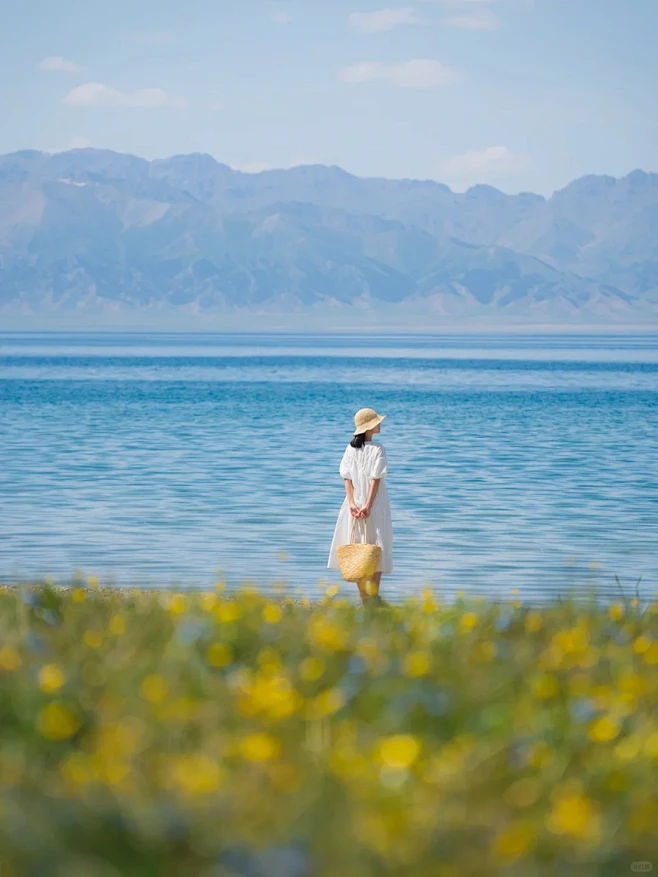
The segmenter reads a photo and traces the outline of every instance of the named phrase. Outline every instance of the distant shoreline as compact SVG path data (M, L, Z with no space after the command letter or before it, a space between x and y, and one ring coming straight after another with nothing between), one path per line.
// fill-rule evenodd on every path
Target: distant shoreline
M367 336L392 337L407 336L411 337L472 336L515 336L527 334L546 335L597 335L611 337L630 334L647 335L658 335L658 323L651 325L636 323L599 324L595 323L572 324L490 324L454 323L437 326L400 325L320 326L311 323L307 326L291 325L272 325L272 321L259 318L251 325L238 325L210 326L201 318L187 324L182 316L175 327L161 324L151 325L131 323L102 326L96 323L77 322L46 326L37 318L7 319L0 313L0 335L40 334L49 335L63 334L108 336L117 334L136 335L261 336L335 336L356 337Z

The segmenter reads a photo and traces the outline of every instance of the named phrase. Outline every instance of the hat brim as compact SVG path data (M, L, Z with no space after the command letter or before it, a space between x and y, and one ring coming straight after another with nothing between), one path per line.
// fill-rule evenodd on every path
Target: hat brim
M363 434L368 431L373 429L383 421L386 417L386 415L382 415L369 422L358 430L353 433L355 436L358 435Z

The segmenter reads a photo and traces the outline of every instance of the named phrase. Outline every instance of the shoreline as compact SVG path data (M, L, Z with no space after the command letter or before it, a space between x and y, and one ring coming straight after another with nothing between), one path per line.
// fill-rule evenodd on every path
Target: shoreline
M258 336L285 337L328 336L360 337L364 336L393 337L491 336L510 337L526 334L551 336L568 335L587 335L609 337L628 335L658 335L658 323L651 325L636 322L607 324L603 323L565 324L524 323L514 324L471 323L447 324L429 327L425 324L404 326L390 324L363 326L344 325L323 326L312 324L306 327L282 325L271 329L272 319L263 320L261 325L218 326L208 329L206 318L192 321L188 328L179 328L184 319L176 320L177 328L161 324L149 325L130 321L102 327L96 320L70 322L64 320L57 326L45 326L41 317L13 320L10 316L0 331L0 336L27 334L50 335L62 334L99 336L121 334L129 335L220 336Z

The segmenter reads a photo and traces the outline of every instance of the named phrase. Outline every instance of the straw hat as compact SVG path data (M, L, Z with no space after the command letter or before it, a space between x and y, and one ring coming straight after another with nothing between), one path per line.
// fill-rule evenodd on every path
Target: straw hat
M373 409L365 408L359 410L355 415L354 420L356 428L354 434L355 435L362 434L373 429L385 419L386 415L378 415Z

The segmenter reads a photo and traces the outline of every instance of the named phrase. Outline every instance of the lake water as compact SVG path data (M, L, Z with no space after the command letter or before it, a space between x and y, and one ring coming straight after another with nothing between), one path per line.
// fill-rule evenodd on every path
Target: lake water
M440 591L508 595L514 587L531 599L582 587L616 590L615 575L630 593L640 578L644 596L658 592L658 335L293 336L2 333L0 343L0 577L11 581L48 575L65 581L77 568L110 584L211 586L219 573L232 585L251 579L266 588L283 581L312 597L339 575L326 570L328 549L344 491L337 467L351 434L354 411L366 405L388 415L378 439L387 447L394 530L394 573L384 579L383 592L395 599L431 586Z

